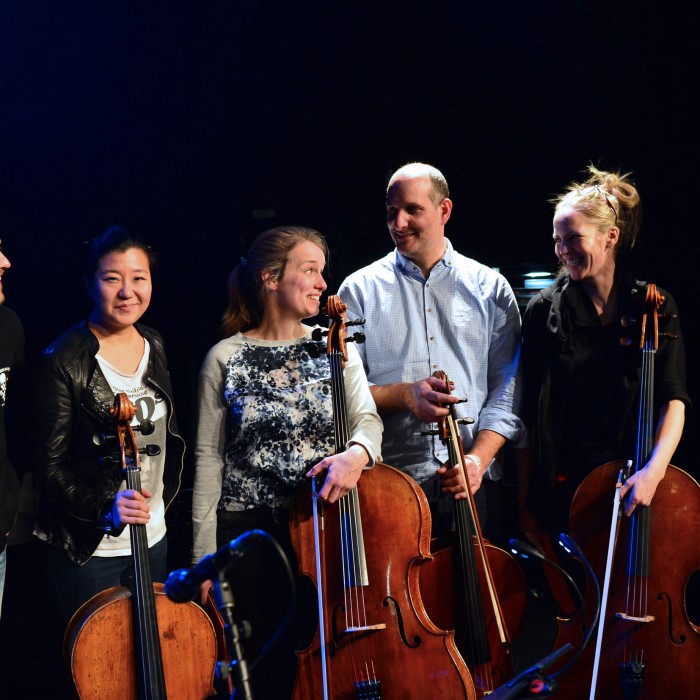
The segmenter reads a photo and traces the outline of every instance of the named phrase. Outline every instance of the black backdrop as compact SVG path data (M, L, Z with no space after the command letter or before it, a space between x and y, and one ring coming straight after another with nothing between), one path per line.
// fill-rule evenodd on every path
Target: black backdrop
M153 302L145 320L165 333L185 433L191 438L196 373L206 350L216 339L227 274L255 233L277 223L300 223L325 232L332 246L331 293L347 273L387 252L390 242L384 226L383 192L387 175L404 162L423 159L440 167L449 180L456 208L448 232L458 250L493 266L521 262L552 263L550 198L589 163L634 171L645 203L645 223L633 266L637 275L672 289L678 301L686 334L690 391L698 396L696 300L692 282L697 160L692 106L697 96L697 25L680 9L645 14L620 2L390 3L327 2L269 3L240 0L158 1L131 3L31 0L4 0L0 6L0 236L14 269L3 279L8 301L24 318L32 356L90 308L78 275L85 240L117 222L129 226L153 243L162 257ZM690 443L697 422L692 415L676 462L697 474Z

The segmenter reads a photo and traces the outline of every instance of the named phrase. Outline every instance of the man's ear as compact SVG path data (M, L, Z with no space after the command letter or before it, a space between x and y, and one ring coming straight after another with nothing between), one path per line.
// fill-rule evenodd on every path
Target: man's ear
M439 206L441 217L441 224L444 226L450 218L453 204L449 198L445 198L440 204Z

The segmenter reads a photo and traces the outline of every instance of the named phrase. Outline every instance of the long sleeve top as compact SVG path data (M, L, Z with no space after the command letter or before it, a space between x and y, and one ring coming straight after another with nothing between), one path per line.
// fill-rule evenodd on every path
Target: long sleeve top
M288 507L297 487L304 481L306 472L323 458L347 447L334 445L330 368L324 343L313 340L309 328L306 336L290 341L269 341L250 338L239 333L218 343L208 353L201 368L198 396L198 425L195 452L196 467L193 500L194 560L216 549L216 510L240 511L261 506ZM349 358L344 374L350 441L366 448L373 461L380 457L382 425L369 389L360 358L354 346L348 345Z

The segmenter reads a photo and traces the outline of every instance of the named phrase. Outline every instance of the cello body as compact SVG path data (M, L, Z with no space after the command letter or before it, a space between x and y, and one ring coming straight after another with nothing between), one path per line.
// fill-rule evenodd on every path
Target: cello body
M469 655L469 637L463 617L465 605L460 600L460 587L456 579L459 567L454 546L448 542L434 540L431 547L433 558L420 568L420 589L427 614L434 624L443 629L455 630L457 646L465 660ZM527 583L522 569L508 552L489 543L485 543L486 554L507 629L511 638L520 631L527 606ZM489 641L491 688L499 687L513 676L513 668L510 644L499 644L499 634L493 608L483 593L488 590L485 572L479 557L475 555L475 560L484 613L484 620ZM478 683L475 678L478 697L479 693Z
M608 700L649 700L692 697L700 686L700 628L688 618L686 604L689 579L700 567L700 485L682 470L670 465L664 478L658 485L652 505L645 509L636 509L632 516L621 520L611 577L606 616L601 622L604 626L603 649L597 683L597 698ZM570 514L571 534L587 556L599 580L603 579L612 499L618 474L624 463L614 462L599 467L584 480L575 495ZM630 584L627 565L634 520L646 510L650 518L648 566L645 575L634 576ZM577 664L560 677L561 694L572 700L590 698L594 648L591 644ZM621 681L621 663L638 661L644 666L640 683L631 682L626 692ZM621 618L620 613L631 609L645 610L643 622ZM586 587L587 609L595 605L592 584L588 581ZM630 600L635 590L644 592L645 600Z
M449 543L433 545L435 558L421 569L421 589L429 616L441 629L455 629L457 646L471 673L478 698L487 696L514 675L511 654L511 636L520 629L527 604L527 584L522 570L510 554L488 543L483 536L473 494L467 490L466 499L453 499L455 531ZM440 437L448 452L447 469L457 468L464 481L468 484L466 460L459 429L460 422L473 422L473 419L458 419L454 404L448 404L449 414L438 420L438 429L433 433ZM436 370L433 375L444 382L446 388L452 385L444 371Z
M64 655L81 700L139 700L134 653L131 594L126 586L118 586L103 591L88 601L75 613L68 626L64 640ZM204 610L194 603L175 604L165 596L163 585L155 583L153 587L166 686L169 700L198 700L214 695L213 672L217 656L216 639L212 622Z
M199 700L215 693L212 683L216 666L217 642L213 624L205 612L194 603L179 605L166 598L162 585L152 581L146 528L145 524L131 524L129 528L133 573L129 586L116 586L99 593L83 604L70 620L64 638L64 657L69 666L78 696L82 699L122 698L130 700ZM137 411L125 393L118 393L111 411L115 423L120 446L122 468L127 489L141 492L140 455L131 424ZM144 432L145 424L136 427Z
M427 617L419 588L419 570L430 558L431 518L426 498L419 486L406 474L380 463L364 473L356 487L362 512L367 585L346 586L341 568L340 521L338 504L325 507L322 557L325 562L325 633L329 671L329 696L335 700L348 700L364 697L391 699L475 699L474 685L467 669L455 646L454 633L441 630ZM315 579L315 553L310 488L304 488L297 496L292 512L291 533L301 573ZM300 665L293 696L294 700L316 700L323 697L321 650L318 633L311 646L298 654ZM359 671L361 677L376 677L380 684L379 694L361 696L355 686ZM346 612L359 599L362 628L352 632Z

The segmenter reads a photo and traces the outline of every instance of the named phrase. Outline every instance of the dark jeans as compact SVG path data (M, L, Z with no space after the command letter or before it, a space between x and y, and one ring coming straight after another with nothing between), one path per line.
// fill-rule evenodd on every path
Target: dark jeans
M80 606L101 591L114 586L122 585L122 574L128 576L132 565L131 556L107 557L92 556L83 566L74 565L67 557L63 551L48 545L44 554L43 566L46 580L49 590L49 594L55 597L57 621L62 622L64 627ZM149 557L153 582L165 582L167 563L167 538L166 537L149 549Z

